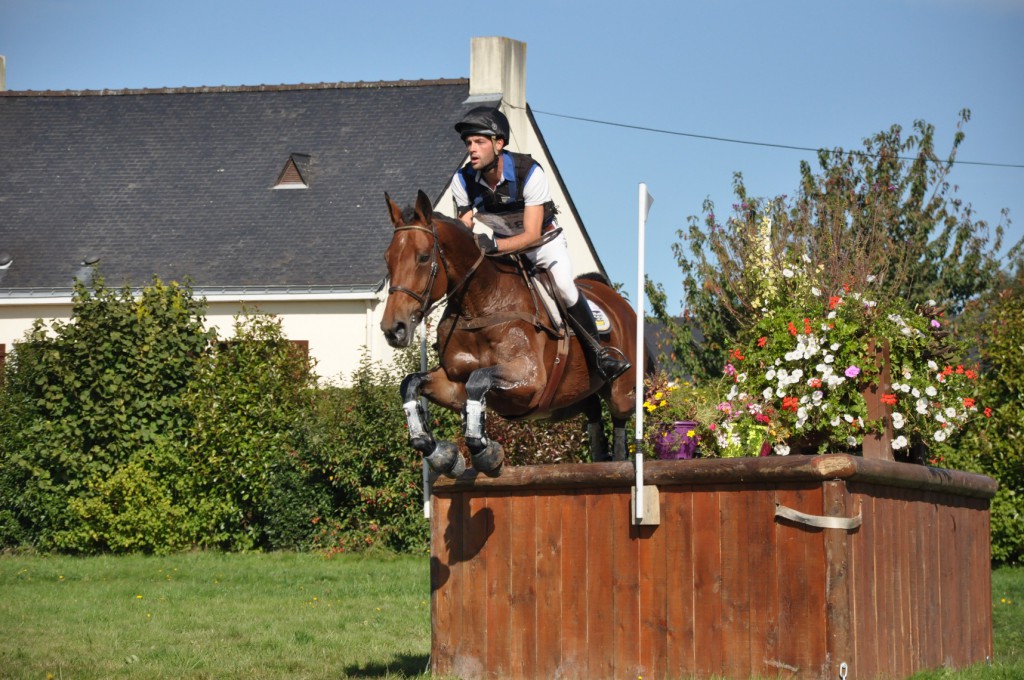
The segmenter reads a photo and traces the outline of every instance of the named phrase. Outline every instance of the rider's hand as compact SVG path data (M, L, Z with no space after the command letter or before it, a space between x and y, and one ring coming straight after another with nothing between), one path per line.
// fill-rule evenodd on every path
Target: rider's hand
M493 238L485 234L476 234L476 239L479 246L485 255L491 255L499 252L497 244Z

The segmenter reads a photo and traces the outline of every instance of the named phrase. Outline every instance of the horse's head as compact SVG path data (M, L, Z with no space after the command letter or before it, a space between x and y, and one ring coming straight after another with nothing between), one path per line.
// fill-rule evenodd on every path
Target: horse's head
M386 193L385 196L394 230L393 238L385 253L390 286L381 324L387 342L393 347L406 347L411 341L415 328L431 306L445 294L447 283L447 273L442 260L431 202L423 192L419 191L414 208L403 212Z

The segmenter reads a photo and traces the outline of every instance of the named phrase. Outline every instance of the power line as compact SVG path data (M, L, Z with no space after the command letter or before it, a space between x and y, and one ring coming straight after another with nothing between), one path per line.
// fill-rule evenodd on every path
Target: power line
M817 148L766 142L761 142L675 131L630 124L619 123L584 117L539 110L531 108L533 112L545 115L609 126L675 136L738 144L810 152L816 153L822 149ZM1014 164L976 161L953 160L954 165L966 165L1011 168L1024 168L1024 164ZM878 157L878 154L870 154L852 149L849 153L870 157ZM916 161L916 158L910 157L896 156L901 160Z

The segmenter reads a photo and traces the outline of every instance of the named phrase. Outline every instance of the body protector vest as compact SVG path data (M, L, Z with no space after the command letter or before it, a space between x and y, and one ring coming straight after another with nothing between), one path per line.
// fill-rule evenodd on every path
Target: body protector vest
M503 151L503 174L506 181L499 184L496 190L492 190L477 181L476 172L468 162L460 171L467 193L470 205L457 207L460 216L474 208L477 210L476 218L492 229L497 237L513 236L524 232L523 219L525 204L523 190L531 170L540 165L529 155ZM546 229L552 225L557 210L552 200L543 204L544 211L542 229Z

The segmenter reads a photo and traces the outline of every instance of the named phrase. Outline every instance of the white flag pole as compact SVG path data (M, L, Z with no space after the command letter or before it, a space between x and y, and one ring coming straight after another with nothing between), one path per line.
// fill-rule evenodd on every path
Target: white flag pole
M424 457L422 464L423 506L423 516L429 520L431 517L430 507L432 487L430 476L431 472L429 467ZM427 320L422 318L420 326L420 363L421 371L425 372L427 368ZM427 413L428 405L426 398L421 396L420 400L423 408L423 414Z
M643 518L643 399L644 359L645 275L645 228L646 220L653 198L648 192L645 183L639 183L638 216L638 262L636 311L637 316L636 337L637 337L635 367L636 380L635 387L635 448L635 487L635 518L638 524Z

